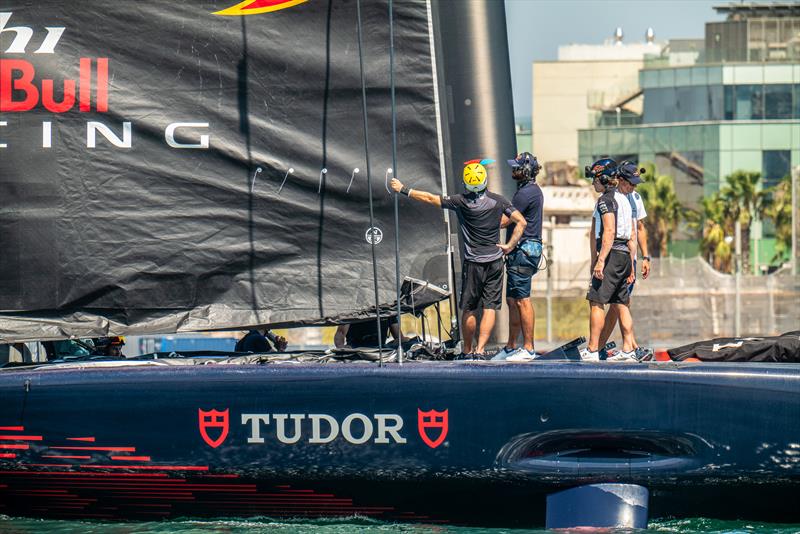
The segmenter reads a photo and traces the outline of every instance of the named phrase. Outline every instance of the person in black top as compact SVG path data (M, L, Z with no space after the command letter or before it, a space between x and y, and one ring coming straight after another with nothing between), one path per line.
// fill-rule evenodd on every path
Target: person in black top
M635 249L632 211L628 198L617 191L618 177L617 163L612 159L604 157L585 169L586 177L591 178L596 191L602 194L596 204L592 224L593 240L591 251L591 266L592 278L586 299L590 301L590 335L585 360L599 361L599 342L605 319L605 310L604 305L608 304L615 309L620 319L620 326L623 336L623 356L633 352L632 337L632 319L627 305L629 300L628 287L634 278L632 254Z
M126 358L122 352L122 348L125 344L125 340L124 336L112 336L110 337L93 338L94 349L92 353L94 355L108 356L115 358Z
M530 298L532 277L538 272L542 251L542 241L541 237L544 200L542 190L536 182L536 177L541 167L536 157L526 151L508 162L512 169L512 176L517 183L517 190L512 200L513 206L524 216L527 223L522 236L516 248L508 254L506 263L507 281L506 297L509 309L509 332L507 344L492 358L497 360L526 361L536 358L533 343L533 336L535 321L535 312ZM522 349L517 349L516 342L521 331L523 339ZM512 226L508 231L514 231Z
M484 165L494 160L472 160L465 163L463 178L468 193L449 196L442 196L405 187L398 179L391 180L391 187L396 192L404 194L412 199L456 212L465 249L462 271L462 287L461 292L463 352L476 358L485 359L485 347L494 325L496 312L502 305L503 256L514 250L526 227L525 218L502 196L486 191L487 175ZM507 243L500 244L500 227L504 214L516 225ZM473 345L477 324L478 310L482 310L477 344Z
M336 348L340 348L346 345L353 348L362 347L377 348L379 345L375 319L368 319L368 320L347 324L339 325L334 338L334 344ZM381 318L381 342L382 346L387 346L387 337L390 332L394 342L400 338L400 331L399 324L396 317Z
M276 351L284 351L287 346L287 341L284 337L275 335L269 329L264 329L263 333L256 329L250 329L247 334L236 343L234 351L239 352L265 353L273 350L273 344Z

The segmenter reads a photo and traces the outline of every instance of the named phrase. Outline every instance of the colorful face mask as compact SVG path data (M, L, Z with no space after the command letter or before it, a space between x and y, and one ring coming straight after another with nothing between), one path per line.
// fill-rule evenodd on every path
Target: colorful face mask
M465 162L465 166L463 172L463 179L466 189L472 192L480 192L486 189L487 182L487 169L483 166L494 162L494 160L488 159L480 160L476 159Z

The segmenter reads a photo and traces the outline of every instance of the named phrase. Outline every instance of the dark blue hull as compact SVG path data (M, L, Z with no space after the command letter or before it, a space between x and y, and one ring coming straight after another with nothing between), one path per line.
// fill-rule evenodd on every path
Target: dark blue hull
M651 490L651 515L758 519L800 522L800 366L773 364L598 364L539 362L531 364L414 363L380 368L372 364L149 366L110 369L94 368L0 371L0 514L55 517L150 518L180 516L338 516L358 514L387 519L511 526L543 524L546 494L589 482L619 481L644 485Z

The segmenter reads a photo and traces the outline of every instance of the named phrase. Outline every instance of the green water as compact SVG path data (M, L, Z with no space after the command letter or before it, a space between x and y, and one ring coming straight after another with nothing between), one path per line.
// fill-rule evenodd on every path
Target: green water
M387 533L491 534L518 533L544 533L545 529L517 529L456 527L436 525L389 523L355 517L338 519L308 520L273 520L266 518L231 520L174 520L159 522L139 522L133 523L89 521L66 521L11 518L0 515L0 532L7 534L53 533L60 534L155 534L168 533L173 534L216 533L235 534L270 533L314 534ZM800 525L790 525L734 521L722 521L700 518L677 520L655 520L650 522L648 532L677 533L708 533L731 534L735 533L800 534Z

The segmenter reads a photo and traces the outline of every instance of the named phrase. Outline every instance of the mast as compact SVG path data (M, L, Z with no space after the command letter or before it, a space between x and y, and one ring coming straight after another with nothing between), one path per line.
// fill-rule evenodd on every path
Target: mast
M510 169L503 162L517 154L508 48L506 36L506 19L504 3L498 1L464 0L459 2L433 1L434 20L441 21L436 27L438 70L442 76L443 98L447 103L450 157L447 173L449 177L449 190L454 193L464 191L460 176L464 161L476 158L491 158L497 160L495 166L489 168L489 190L510 199L514 191L514 183L510 176ZM495 337L505 338L508 327L508 311L504 303L495 323ZM461 273L460 261L455 261L455 279L460 281ZM454 230L458 226L452 218L451 226Z

